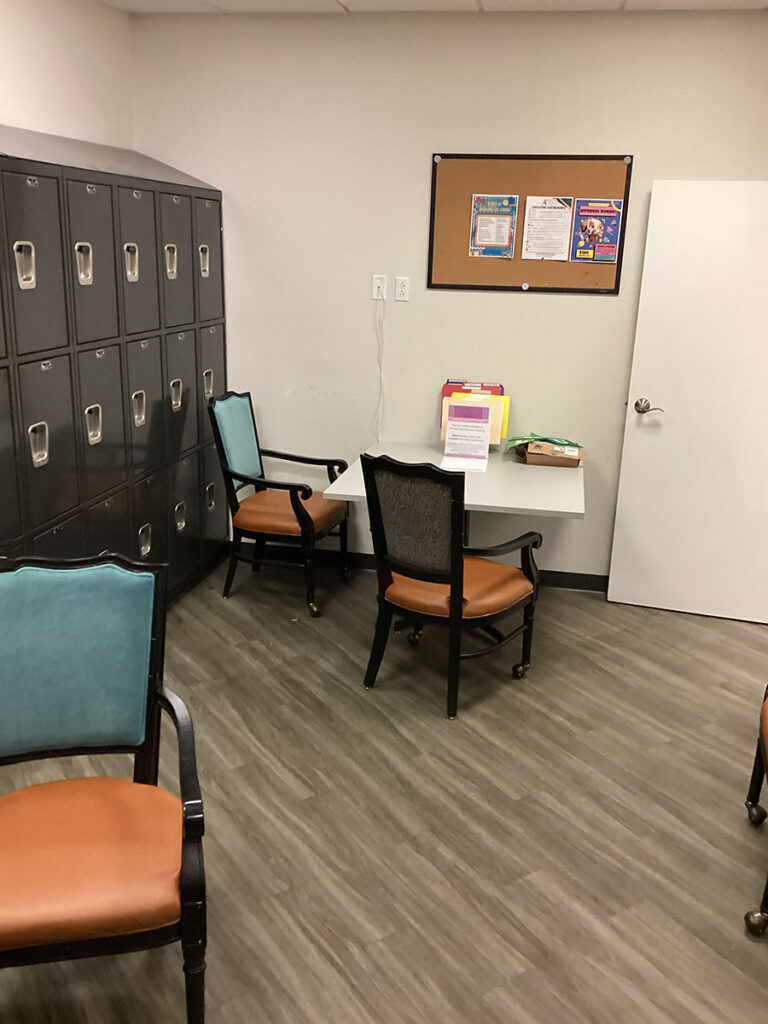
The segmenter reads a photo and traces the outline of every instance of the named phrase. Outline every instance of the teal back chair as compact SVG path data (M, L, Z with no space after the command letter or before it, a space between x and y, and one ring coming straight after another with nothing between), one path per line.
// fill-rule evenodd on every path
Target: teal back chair
M181 699L162 685L166 600L166 567L134 563L115 555L68 561L0 560L0 710L0 768L22 761L65 756L123 753L133 755L133 776L89 775L19 788L0 796L0 868L5 896L0 903L0 967L125 952L181 940L186 981L188 1024L202 1024L204 1019L205 887L202 857L203 811L196 767L192 721ZM180 798L157 786L161 713L169 714L178 736Z
M208 408L232 518L232 539L229 564L223 591L224 598L229 597L238 561L246 561L256 573L265 561L267 545L284 558L271 559L283 565L287 546L298 547L305 576L306 600L311 616L320 615L315 599L314 567L316 542L327 535L338 536L341 573L343 579L349 579L347 539L348 519L348 503L326 499L308 484L273 480L265 475L263 457L294 463L325 467L330 483L348 468L344 459L317 458L261 448L249 393L228 392L210 400ZM241 493L245 487L253 488L253 492L243 497Z

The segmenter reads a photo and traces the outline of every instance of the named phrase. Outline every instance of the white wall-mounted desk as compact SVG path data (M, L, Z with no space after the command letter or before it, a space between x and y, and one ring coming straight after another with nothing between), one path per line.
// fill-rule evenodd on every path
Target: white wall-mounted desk
M513 454L498 450L490 455L486 472L466 472L465 510L542 516L583 518L585 513L583 467L569 468L526 465L516 462ZM427 462L439 466L443 456L443 447L438 445L380 442L367 449L371 455L388 455L402 462ZM340 500L357 501L366 500L361 461L357 459L339 478L324 491L326 497Z

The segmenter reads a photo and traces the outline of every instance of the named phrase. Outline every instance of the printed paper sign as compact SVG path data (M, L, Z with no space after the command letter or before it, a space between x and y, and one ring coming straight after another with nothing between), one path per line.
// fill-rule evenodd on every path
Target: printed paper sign
M489 446L490 424L490 408L486 405L449 404L446 424L445 447L441 468L445 469L469 471L485 471L487 467Z
M528 196L526 200L522 251L522 259L555 260L568 261L571 233L571 221L573 206L573 197Z
M578 262L605 263L617 263L623 200L611 200L577 199L574 216L570 260Z
M518 199L518 195L486 195L474 194L472 198L472 211L469 256L504 258L513 259L514 252Z

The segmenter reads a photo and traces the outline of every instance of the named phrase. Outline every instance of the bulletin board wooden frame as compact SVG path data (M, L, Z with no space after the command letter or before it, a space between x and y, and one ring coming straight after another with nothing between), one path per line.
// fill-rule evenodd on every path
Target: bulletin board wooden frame
M509 155L433 154L428 276L427 287L433 289L515 291L606 294L617 295L619 291L633 157L624 155ZM615 263L584 263L571 261L521 259L526 197L530 195L573 197L574 202L579 199L623 199L617 259ZM469 255L473 194L519 195L513 258L474 257Z

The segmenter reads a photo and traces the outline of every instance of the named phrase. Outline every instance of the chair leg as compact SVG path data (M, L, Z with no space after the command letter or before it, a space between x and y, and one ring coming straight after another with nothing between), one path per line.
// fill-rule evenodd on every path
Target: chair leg
M344 582L348 582L352 576L351 568L349 564L348 547L348 518L344 517L339 527L339 540L341 571L341 577Z
M449 719L455 719L457 715L461 646L461 627L452 623L449 627L449 658L447 700L447 715Z
M534 604L529 604L523 609L524 623L522 646L522 658L521 662L513 666L513 676L517 679L523 679L530 665L535 609Z
M262 566L265 554L266 542L263 538L257 538L254 542L254 555L251 567L251 571L254 573L259 571Z
M759 803L760 794L765 774L765 770L762 747L760 741L758 740L748 792L745 803L748 811L748 816L751 824L756 827L762 824L768 815L766 811Z
M768 927L768 880L767 878L764 890L762 901L759 909L746 913L744 918L746 927L749 933L756 936L762 936Z
M375 627L375 631L368 663L364 679L364 686L367 690L374 686L386 645L392 620L392 609L384 604L379 604L379 609Z
M229 597L237 566L238 560L237 556L239 555L241 548L241 535L234 531L230 549L230 559L223 590L223 598Z
M304 565L306 592L306 598L309 611L312 617L318 617L321 613L315 601L314 568L314 545L311 539L308 543L305 537L302 547L304 561Z
M204 1024L205 1014L204 998L205 992L205 947L198 944L183 948L185 983L187 1024Z

